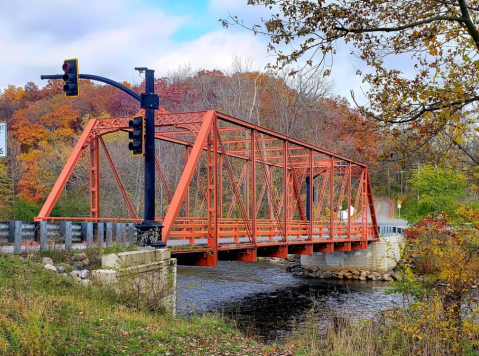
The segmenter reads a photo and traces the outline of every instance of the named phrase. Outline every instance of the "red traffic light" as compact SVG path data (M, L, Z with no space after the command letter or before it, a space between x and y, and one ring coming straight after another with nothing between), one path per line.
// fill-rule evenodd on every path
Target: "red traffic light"
M78 82L79 78L78 65L78 59L69 59L64 61L62 68L64 72L63 79L65 83L63 87L64 92L66 97L77 97L79 94L79 89Z

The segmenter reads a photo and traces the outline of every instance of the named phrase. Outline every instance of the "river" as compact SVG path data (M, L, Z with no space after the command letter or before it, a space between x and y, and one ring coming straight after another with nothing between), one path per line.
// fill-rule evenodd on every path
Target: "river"
M177 312L180 316L206 312L219 312L236 321L238 326L245 331L258 337L265 342L280 342L299 324L303 324L306 316L313 307L317 315L317 324L323 332L332 318L343 317L353 321L362 318L371 318L377 312L402 303L402 299L396 294L385 294L386 282L374 281L307 279L294 277L281 266L263 261L252 263L221 261L216 268L178 266L177 284L178 282Z

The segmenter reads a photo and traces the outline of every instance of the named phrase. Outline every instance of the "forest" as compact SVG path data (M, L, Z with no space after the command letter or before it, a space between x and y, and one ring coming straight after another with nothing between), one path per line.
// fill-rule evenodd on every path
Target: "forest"
M374 177L386 170L378 162L383 144L381 127L366 118L345 99L333 95L334 84L321 77L301 72L294 77L288 75L287 71L252 71L249 60L235 58L229 70L194 70L186 66L155 80L155 90L160 96L160 105L170 113L215 110L327 149L358 161L370 164ZM96 84L87 80L81 80L79 98L65 98L61 80L50 80L42 89L31 81L23 87L8 86L0 95L0 121L6 121L8 128L8 157L0 162L0 193L2 197L1 220L17 219L29 221L37 214L62 169L83 129L91 118L130 117L139 111L137 102L116 88ZM138 213L142 211L142 169L142 160L131 157L127 148L128 142L126 133L118 133L105 138L108 149ZM89 216L89 176L88 157L83 157L73 174L51 216ZM102 216L126 216L127 212L120 199L114 177L105 173L101 178ZM169 186L173 188L181 172L176 153L158 143L156 148ZM163 214L167 204L167 195L163 186L158 183L157 196L159 214ZM144 85L140 79L138 83L121 83L140 93ZM391 170L391 181L394 190L394 175ZM383 184L379 181L374 185L378 188Z

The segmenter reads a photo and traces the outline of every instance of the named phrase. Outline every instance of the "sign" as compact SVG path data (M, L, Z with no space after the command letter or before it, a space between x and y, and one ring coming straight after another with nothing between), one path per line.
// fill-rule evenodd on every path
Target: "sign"
M398 206L399 204L400 206L402 202L399 198L397 201Z
M0 122L0 157L6 157L7 155L7 124L4 122Z
M397 204L397 208L400 209L401 209L401 204Z

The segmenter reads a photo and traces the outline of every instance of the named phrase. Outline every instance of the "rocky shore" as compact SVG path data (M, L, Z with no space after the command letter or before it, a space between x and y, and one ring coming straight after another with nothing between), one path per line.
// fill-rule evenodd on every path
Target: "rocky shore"
M286 271L291 272L294 276L310 278L329 279L338 279L340 280L345 279L367 281L376 281L374 280L387 281L396 280L400 279L400 275L397 271L393 270L387 272L383 272L364 270L345 269L337 271L326 271L322 270L318 267L305 267L301 266L299 255L293 255L284 260L277 259L270 259L270 263L284 264Z

